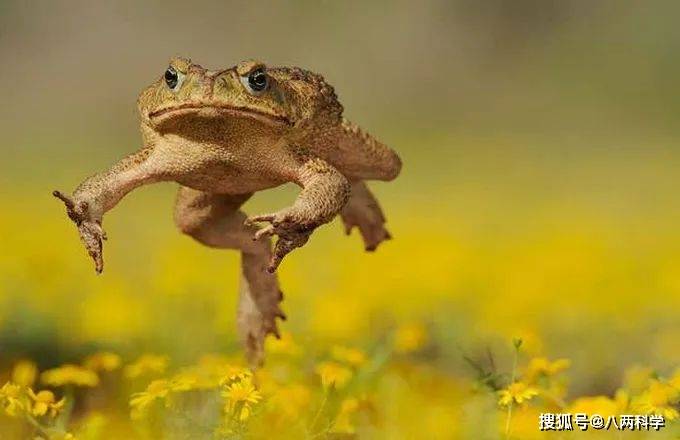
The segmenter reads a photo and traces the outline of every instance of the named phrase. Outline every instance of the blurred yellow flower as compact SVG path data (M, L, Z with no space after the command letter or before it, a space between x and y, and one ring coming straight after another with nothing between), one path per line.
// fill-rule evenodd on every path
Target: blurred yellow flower
M680 390L680 368L679 368L677 369L676 369L671 377L668 382L669 384L670 385L679 390Z
M35 363L29 360L21 360L16 363L12 371L12 381L17 384L26 387L32 386L35 382L38 373L38 369Z
M98 385L99 379L96 373L80 366L71 364L65 364L65 365L45 371L41 375L41 380L44 384L54 386L73 385L91 387Z
M627 413L629 400L628 394L623 390L618 390L613 399L606 396L588 396L575 399L569 406L565 412L575 414L575 413L596 414L604 416L616 416Z
M171 390L169 381L165 380L153 380L147 387L145 391L133 394L130 399L131 414L132 418L136 419L140 418L148 408L151 403L158 399L165 399Z
M252 382L251 377L247 376L226 386L226 389L222 392L222 396L226 399L225 412L236 417L239 421L244 421L251 415L251 406L258 403L263 398Z
M50 432L49 435L48 440L75 440L76 438L72 433L66 432ZM40 440L39 436L36 440Z
M124 375L131 380L147 374L161 374L165 372L169 361L167 356L150 354L146 354L141 356L134 362L126 366L124 370Z
M416 351L422 348L428 342L428 335L427 330L423 324L419 323L412 323L400 326L396 331L394 337L394 350L398 353L408 353Z
M104 434L105 430L109 424L109 418L101 412L94 410L89 412L77 423L77 427L75 431L75 437L79 440L96 440L105 438ZM113 437L111 432L106 432L111 439Z
M514 402L520 404L531 399L537 395L538 395L538 389L531 387L523 382L519 381L511 384L505 389L498 391L498 403L503 406L507 406Z
M633 366L626 369L624 373L624 386L632 395L636 395L642 393L649 387L655 375L654 369L647 367Z
M352 416L359 410L359 400L355 398L347 398L342 401L340 409L331 429L331 432L351 434L354 434L356 429L352 421Z
M303 411L309 406L312 396L311 392L306 386L299 384L290 385L278 388L268 401L272 408L285 419L290 422L301 416Z
M242 369L241 365L243 361L242 357L238 356L229 357L219 354L212 353L203 355L198 359L197 365L200 369L216 373L219 372L226 374L225 372L233 371L237 368ZM267 340L274 339L276 338L270 338Z
M220 381L220 385L225 386L229 385L235 381L252 381L253 374L252 371L246 368L238 367L233 367L227 373Z
M83 363L85 367L93 371L113 371L120 367L122 361L120 356L115 353L103 351L92 354L86 357Z
M276 354L281 354L293 356L299 356L302 352L302 348L293 338L291 332L283 331L280 338L268 338L265 342L267 353Z
M109 423L109 418L102 413L95 410L87 413L81 421L77 424L77 428L75 436L80 440L90 440L103 439L104 437L103 433ZM109 431L109 437L111 434Z
M554 361L551 361L544 357L537 357L531 359L527 367L525 375L525 380L529 383L533 383L538 379L542 377L550 377L566 369L570 366L571 362L569 359L558 359Z
M676 388L667 383L662 382L658 380L653 380L647 390L639 396L633 399L631 405L633 409L644 414L657 414L662 415L668 420L674 420L680 415L674 406L678 403L680 396L680 391Z
M51 417L55 417L63 408L65 403L65 397L58 401L56 401L54 394L48 390L39 391L36 395L30 387L27 392L34 403L31 411L34 416L42 416L48 413Z
M550 440L551 436L545 436L545 432L541 432L537 427L539 418L542 411L536 407L528 405L523 405L513 408L510 432L507 434L490 437L495 439L532 440ZM498 418L500 432L506 432L507 419L503 418ZM557 439L562 440L562 438L556 436ZM481 435L480 438L488 438Z
M20 385L10 382L6 382L0 390L0 401L6 414L10 416L17 416L20 412L24 410L24 405L22 401L22 388Z
M317 365L316 370L317 374L321 377L322 386L327 390L331 388L335 388L339 389L344 387L351 379L353 375L352 370L349 369L336 362L330 361L324 362Z
M208 388L205 386L205 382L201 376L192 371L185 371L176 374L171 378L169 382L171 391L176 392L182 392L197 389L201 389Z
M252 374L242 367L235 365L234 360L221 355L209 354L202 356L196 364L181 369L172 379L180 388L183 384L193 389L207 389L214 388L227 382L243 374Z
M360 350L354 348L350 348L336 345L332 347L331 352L331 356L337 361L345 363L353 367L357 368L361 366L366 363L366 357L364 353Z
M379 426L379 419L373 397L365 394L358 397L349 397L344 399L341 404L330 431L334 433L349 434L354 434L356 431L356 423L359 411L365 416L361 419L375 426ZM451 432L447 429L447 433Z

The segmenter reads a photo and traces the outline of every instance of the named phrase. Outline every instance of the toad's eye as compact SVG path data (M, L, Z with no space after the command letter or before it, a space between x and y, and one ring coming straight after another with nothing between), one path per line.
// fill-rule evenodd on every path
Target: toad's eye
M248 74L247 82L250 89L255 92L260 92L265 90L268 84L268 79L266 74L263 69L257 69Z
M166 83L170 89L175 89L175 87L177 87L179 79L178 72L171 66L165 71L164 78Z

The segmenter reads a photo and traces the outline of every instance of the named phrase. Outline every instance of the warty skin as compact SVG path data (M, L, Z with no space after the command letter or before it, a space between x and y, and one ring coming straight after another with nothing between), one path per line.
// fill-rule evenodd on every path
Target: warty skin
M366 250L372 251L383 241L390 238L381 208L366 185L365 180L393 180L399 173L402 164L396 153L342 117L343 108L333 90L320 75L298 68L277 67L269 68L260 62L246 61L228 69L208 70L183 58L173 58L165 74L141 92L138 101L143 146L104 172L88 177L70 196L55 190L54 195L63 201L98 272L103 270L102 243L106 236L102 228L103 215L112 208L128 193L139 186L162 181L174 181L180 184L174 218L180 230L207 246L240 250L242 275L238 316L239 332L245 344L249 359L254 363L262 362L264 338L269 334L279 335L275 318L286 318L280 307L282 295L275 272L284 257L295 248L303 246L316 228L340 214L347 234L356 226L362 235ZM278 186L290 182L297 184L301 190L293 205L276 212L248 217L239 208L255 192ZM272 250L271 241L273 235L278 237Z

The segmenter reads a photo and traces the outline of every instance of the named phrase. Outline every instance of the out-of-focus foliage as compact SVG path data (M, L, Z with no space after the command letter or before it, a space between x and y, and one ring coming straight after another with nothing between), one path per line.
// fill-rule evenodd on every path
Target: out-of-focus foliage
M177 438L544 438L538 427L540 412L665 414L669 427L637 438L677 438L680 288L679 116L677 3L669 2L493 0L409 2L274 2L270 4L219 2L3 2L0 6L0 96L0 154L0 387L0 438L75 438L82 439ZM287 316L282 339L269 341L267 366L253 373L244 368L235 330L239 254L203 248L174 230L171 213L175 187L169 184L137 190L106 216L105 273L97 278L61 206L49 196L54 188L65 190L140 145L133 107L137 92L163 72L167 58L178 53L215 68L248 58L307 67L327 75L351 117L402 154L405 171L394 183L372 185L386 212L394 239L371 254L362 252L359 236L344 237L337 221L318 230L307 245L291 254L280 269ZM296 189L287 187L256 195L246 206L248 212L269 211L292 202ZM617 439L615 431L590 434Z

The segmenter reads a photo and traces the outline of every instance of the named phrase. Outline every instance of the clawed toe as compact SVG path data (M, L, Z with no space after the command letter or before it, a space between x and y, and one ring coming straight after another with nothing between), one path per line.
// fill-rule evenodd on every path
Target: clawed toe
M272 236L275 232L273 225L269 225L265 227L257 230L253 236L253 240L256 241L260 240L263 237L267 237Z
M75 205L71 198L69 197L57 190L54 190L52 193L54 197L58 198L59 199L66 205L67 209L73 209Z
M102 242L108 239L106 232L103 229L100 220L92 218L90 211L90 205L84 200L79 201L56 190L52 194L64 203L68 216L77 226L81 240L85 246L88 254L94 261L96 273L100 274L103 270Z
M250 225L260 222L272 222L276 219L276 214L265 214L263 215L259 215L248 217L246 220L246 224L252 224Z
M375 251L381 243L392 238L391 234L389 232L384 226L383 222L356 222L344 220L344 226L345 234L350 235L353 229L357 228L361 234L364 245L364 249L369 252Z
M391 235L381 224L379 227L373 228L367 231L361 230L362 235L365 245L365 250L369 252L375 251L382 242L389 240L393 237Z
M246 225L253 225L259 222L269 222L270 224L254 232L253 240L257 241L264 237L278 236L272 255L266 270L270 273L274 273L277 269L285 256L296 248L304 245L308 240L313 228L306 227L302 227L297 223L291 220L292 217L288 211L277 212L279 213L251 216L245 222Z

